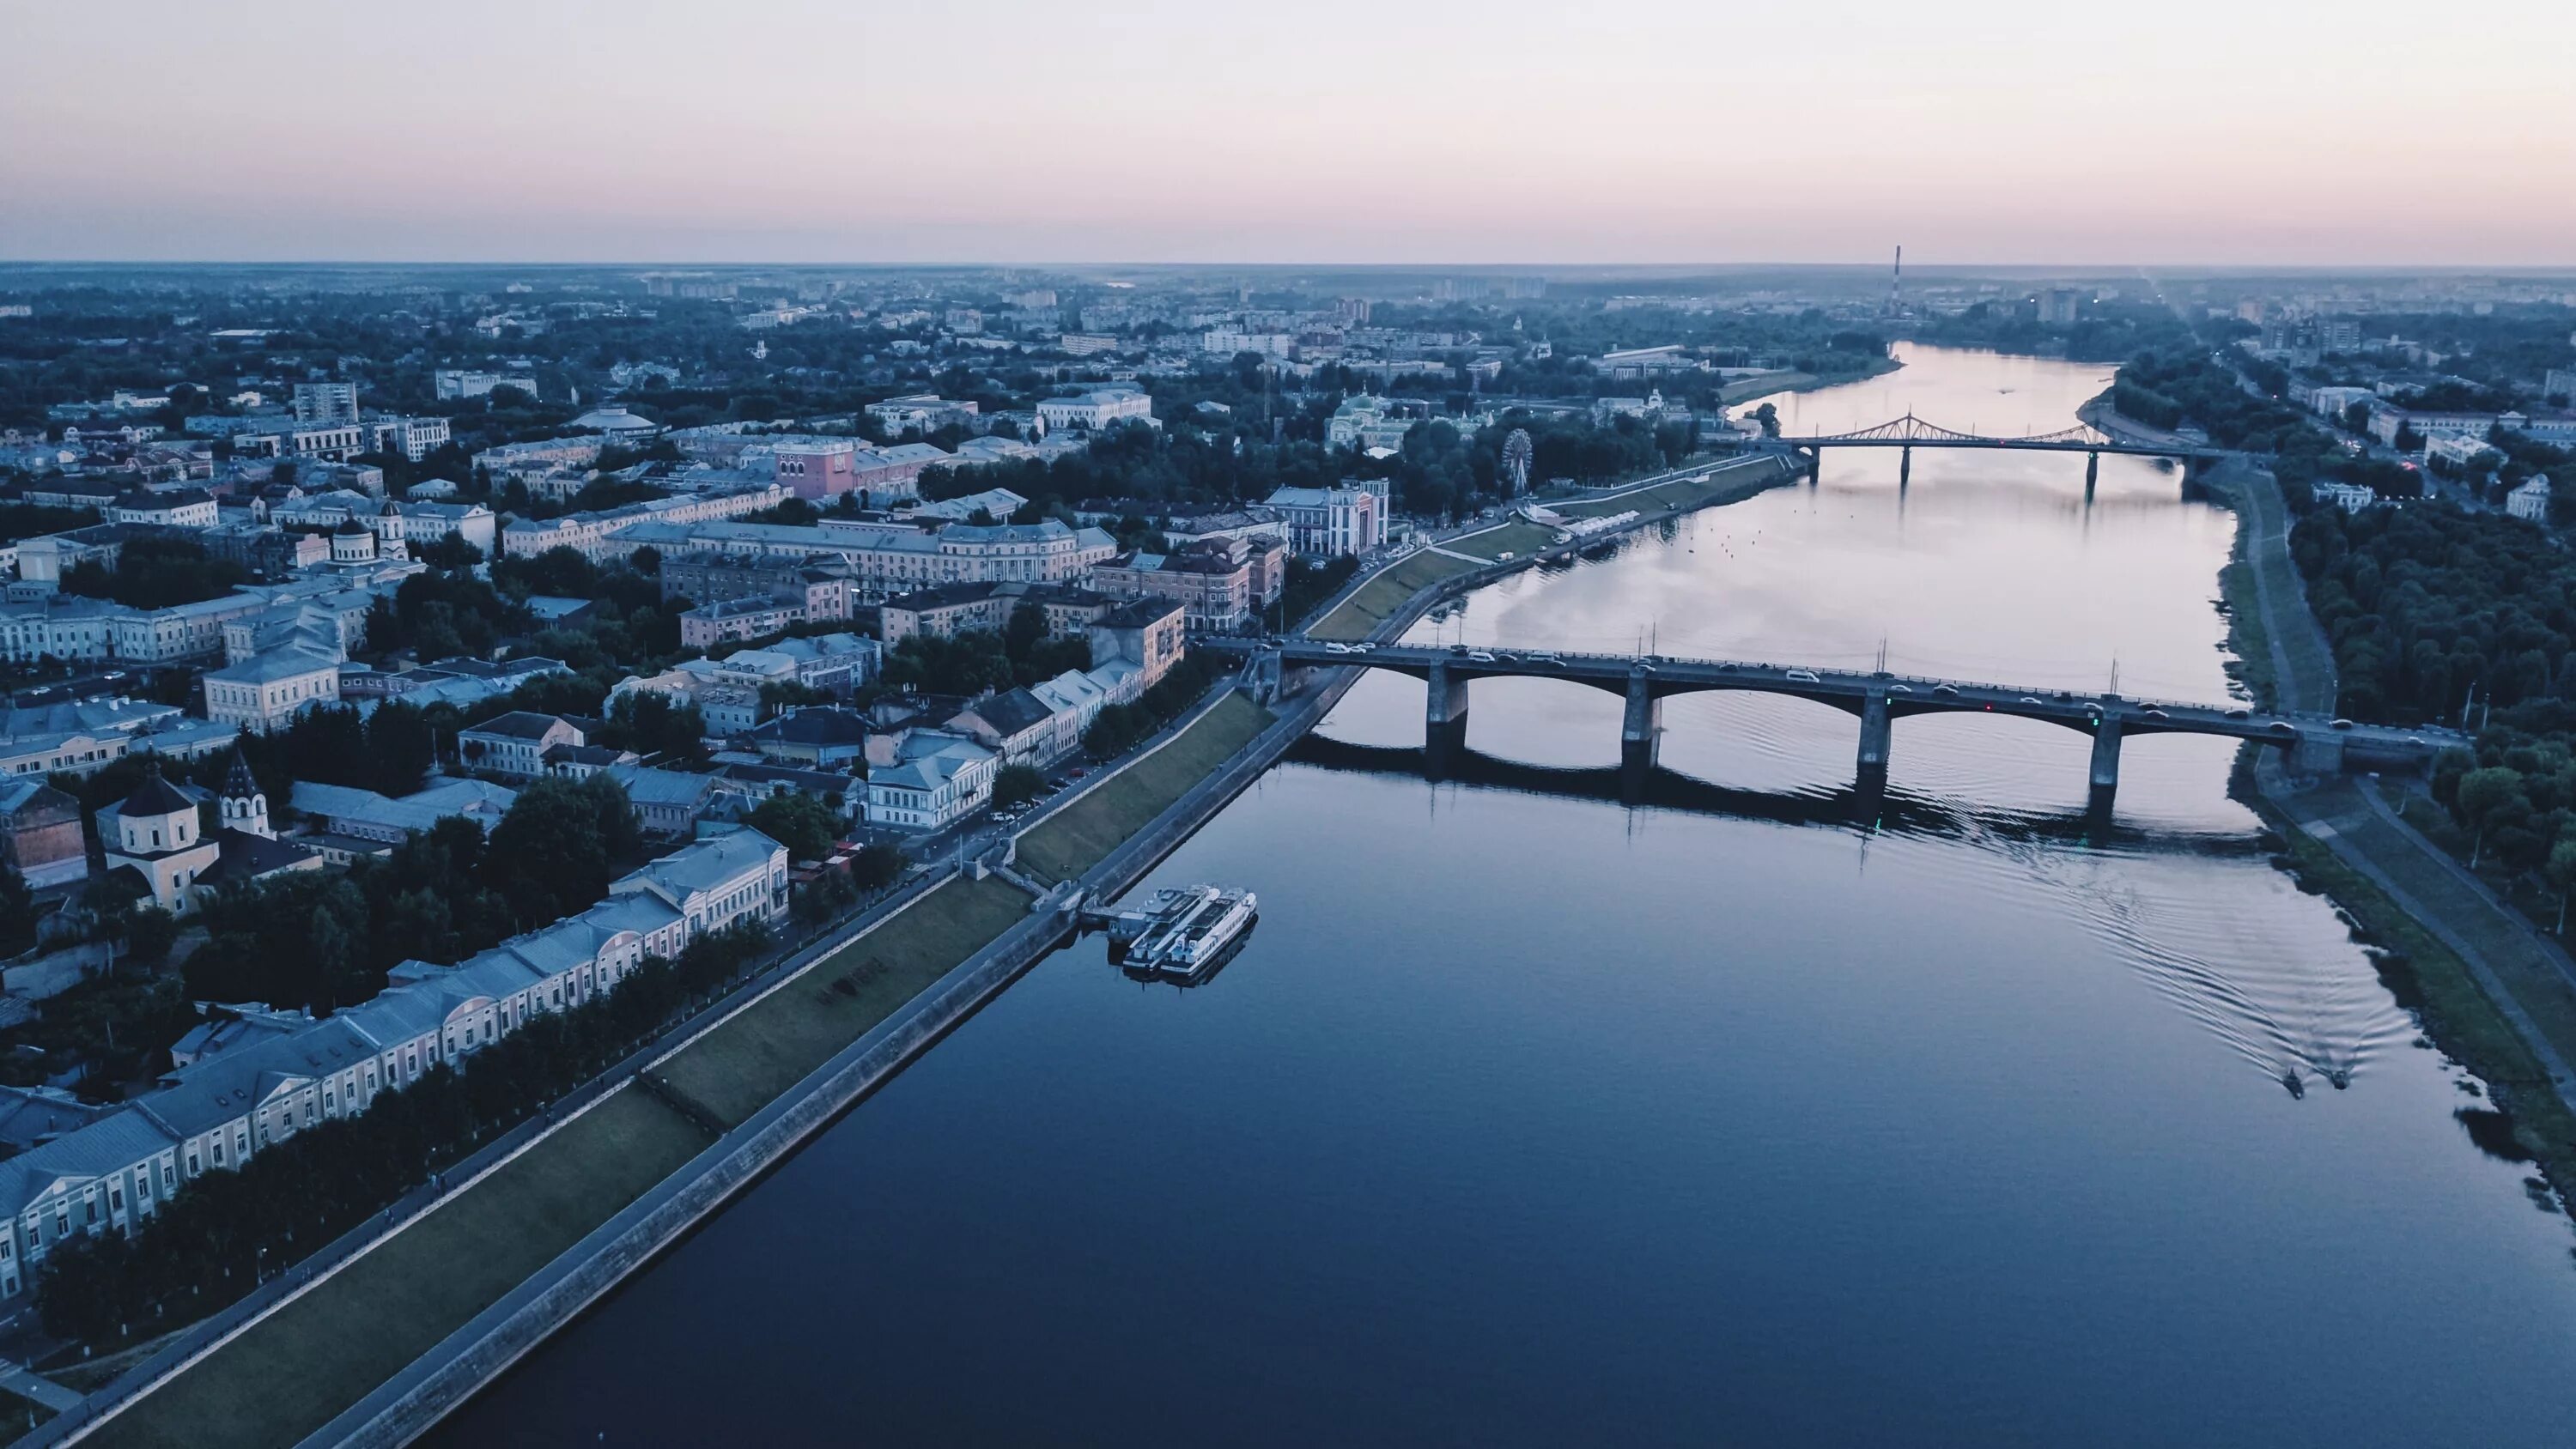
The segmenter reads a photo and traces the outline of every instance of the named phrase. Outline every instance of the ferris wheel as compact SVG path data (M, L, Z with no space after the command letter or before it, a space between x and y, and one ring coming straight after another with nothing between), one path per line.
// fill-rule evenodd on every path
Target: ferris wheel
M1508 483L1508 494L1515 495L1527 491L1534 452L1533 442L1525 429L1516 428L1506 437L1501 456L1503 474Z

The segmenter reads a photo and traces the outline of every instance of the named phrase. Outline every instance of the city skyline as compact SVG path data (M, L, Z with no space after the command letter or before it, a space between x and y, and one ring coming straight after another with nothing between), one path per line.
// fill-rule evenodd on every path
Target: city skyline
M858 15L804 0L761 0L713 20L684 6L465 3L399 15L290 1L243 19L215 8L143 3L118 41L120 83L109 103L76 67L36 67L0 99L0 128L40 142L0 154L0 256L8 260L1529 265L1880 262L1900 240L1916 265L2550 267L2576 262L2576 201L2540 179L2576 174L2576 142L2551 65L2576 25L2539 4L2488 0L2392 47L2365 13L2320 17L2184 4L2145 22L2008 1L1966 16L1856 3L1735 17L1647 4L1586 24L1535 6L1310 7L1281 20L1155 2L1064 14L1011 0L923 14ZM81 16L51 9L12 17L24 54L69 53L88 41Z

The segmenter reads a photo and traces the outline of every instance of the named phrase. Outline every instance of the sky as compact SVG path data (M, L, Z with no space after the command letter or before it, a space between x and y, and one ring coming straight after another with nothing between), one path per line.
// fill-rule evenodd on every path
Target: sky
M1879 262L1901 242L1910 264L2564 266L2576 259L2576 6L2561 0L2090 3L1633 0L1625 4L1307 0L1293 4L859 0L441 0L109 0L96 5L0 0L0 259L290 261L1553 263Z

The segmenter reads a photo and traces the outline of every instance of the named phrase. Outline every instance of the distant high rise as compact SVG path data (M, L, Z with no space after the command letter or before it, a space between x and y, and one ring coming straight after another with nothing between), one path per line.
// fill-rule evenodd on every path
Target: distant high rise
M2044 325L2070 325L2077 320L2083 296L2077 289L2065 287L2046 287L2036 294L2037 320Z
M350 383L296 383L293 390L293 414L298 423L309 425L355 424L359 416L355 385Z

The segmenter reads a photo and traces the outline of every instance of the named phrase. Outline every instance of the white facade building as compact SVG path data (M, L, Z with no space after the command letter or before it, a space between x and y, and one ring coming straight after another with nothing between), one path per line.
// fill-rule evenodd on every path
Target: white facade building
M2536 475L2509 492L2506 501L2507 512L2513 517L2543 523L2548 520L2551 501L2551 483L2547 475Z
M203 674L208 720L240 729L265 733L285 725L306 710L339 701L339 659L299 645L288 645Z
M1035 408L1048 430L1067 429L1088 432L1099 431L1123 420L1153 422L1152 397L1137 389L1121 387L1099 389L1070 397L1040 399Z

